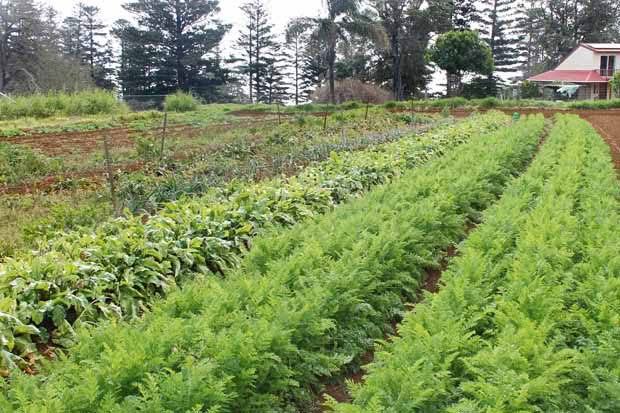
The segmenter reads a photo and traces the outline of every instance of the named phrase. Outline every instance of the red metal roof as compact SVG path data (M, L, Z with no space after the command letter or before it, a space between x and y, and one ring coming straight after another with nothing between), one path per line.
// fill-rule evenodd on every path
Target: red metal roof
M529 78L530 81L549 82L564 82L587 83L606 83L609 81L604 78L595 70L590 71L586 70L552 70Z

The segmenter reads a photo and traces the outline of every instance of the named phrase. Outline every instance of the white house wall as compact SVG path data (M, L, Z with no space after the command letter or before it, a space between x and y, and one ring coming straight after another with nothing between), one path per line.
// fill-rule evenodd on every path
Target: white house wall
M555 69L558 70L594 70L599 68L600 64L600 58L597 59L594 52L582 46L580 46L566 59Z

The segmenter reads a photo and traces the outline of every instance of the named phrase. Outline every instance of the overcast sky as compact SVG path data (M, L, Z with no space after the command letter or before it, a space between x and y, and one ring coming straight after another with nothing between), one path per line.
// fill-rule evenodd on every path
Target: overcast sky
M290 18L302 16L315 16L322 9L322 0L264 0L271 14L273 23L276 25L277 32L281 32ZM233 28L225 40L225 44L229 45L237 38L239 30L243 22L243 16L238 8L247 1L245 0L220 0L220 4L221 12L218 17L222 22L233 24ZM130 17L120 5L129 1L125 0L81 0L85 3L98 6L102 9L102 15L105 22L110 25L117 19ZM62 17L66 17L71 11L77 0L44 0L50 4L61 13Z

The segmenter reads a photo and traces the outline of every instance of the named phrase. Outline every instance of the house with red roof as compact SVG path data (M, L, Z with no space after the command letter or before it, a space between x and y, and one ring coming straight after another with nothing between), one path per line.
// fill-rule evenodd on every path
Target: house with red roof
M620 44L616 43L582 43L571 53L554 69L529 78L528 80L535 82L545 88L550 88L556 91L565 92L579 99L610 99L614 97L609 82L614 75L620 68Z

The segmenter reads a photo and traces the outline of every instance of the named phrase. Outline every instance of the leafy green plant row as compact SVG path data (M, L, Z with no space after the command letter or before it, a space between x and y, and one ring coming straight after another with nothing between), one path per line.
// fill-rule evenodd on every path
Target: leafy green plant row
M76 346L72 347L68 358L49 364L38 378L15 372L0 393L0 408L26 411L103 412L147 411L292 412L307 404L325 377L341 372L346 365L357 362L374 341L392 328L389 322L404 311L406 303L416 297L426 268L437 265L444 249L463 238L468 221L478 221L481 211L497 199L508 181L525 167L533 155L543 130L544 120L539 116L517 122L512 128L472 136L470 142L442 157L329 213L285 231L259 237L239 269L228 274L227 278L203 277L189 282L160 302L141 320L126 324L116 322L83 331Z
M151 161L143 171L120 175L116 196L119 204L133 214L155 213L167 202L200 196L233 180L250 181L262 181L275 176L297 174L302 169L316 162L328 159L332 152L354 151L423 133L455 121L451 118L437 119L417 115L411 127L405 127L399 116L383 111L367 122L357 118L346 122L343 140L341 126L336 123L324 130L322 120L318 119L318 128L310 121L302 127L286 122L281 125L251 129L240 134L239 130L200 138L200 142L212 142L223 146L222 150L197 150L181 161L164 157L164 162L160 163L160 140L148 139L148 145L153 156L143 157ZM49 198L63 199L67 194L54 194L58 191L72 191L72 196L79 193L89 197L98 204L96 209L71 202L58 202L51 210L39 209L40 216L20 216L6 225L0 235L0 260L45 243L56 237L59 231L76 231L82 226L94 227L111 218L108 190L94 193L96 184L88 179L59 179L45 190L51 195L40 197L49 209ZM6 169L9 179L40 173L35 167L40 163L24 162L18 152L9 153L10 168ZM29 199L21 195L12 197L0 206L0 227L13 217L23 198L24 207L28 209ZM51 162L35 152L37 161L45 160L44 166L48 172L50 166L59 167L60 172L68 167L57 159ZM173 153L178 149L173 143L164 154ZM12 145L9 149L28 149L24 146ZM255 136L268 135L256 143ZM81 160L80 168L89 166ZM4 178L0 166L0 182ZM0 158L2 158L2 145L0 141ZM9 204L12 211L6 211Z
M73 232L48 242L47 250L24 254L18 258L7 258L5 263L0 265L0 311L8 317L2 320L2 334L1 349L22 356L33 352L36 340L64 346L72 334L72 325L76 322L95 321L102 317L138 317L155 297L167 294L170 288L196 274L223 274L226 268L237 265L240 255L249 248L253 236L267 227L278 224L288 226L308 217L328 211L336 204L363 193L373 186L384 183L462 143L479 134L502 127L507 119L503 114L492 114L421 137L415 136L365 152L334 154L330 160L308 169L295 178L274 180L250 186L234 184L197 200L171 203L159 214L144 222L142 217L128 217L103 224L91 233Z
M620 99L604 100L590 100L567 102L560 102L528 99L516 100L501 100L494 97L489 97L481 99L468 99L460 97L442 99L406 101L400 102L389 102L383 105L386 109L400 109L402 110L410 108L421 109L439 109L478 108L482 109L499 108L539 108L562 109L609 109L620 108Z
M214 162L203 154L195 154L186 166L176 169L162 178L136 174L123 175L120 181L118 198L124 207L134 214L155 212L168 202L201 195L216 187L221 187L233 180L240 180L244 182L254 182L275 176L295 174L310 164L326 160L334 153L360 151L372 146L381 145L417 134L425 133L453 121L434 121L426 117L413 127L393 129L387 132L371 134L357 138L340 140L340 138L322 138L323 142L312 141L295 147L289 146L290 152L283 153L282 149L270 156L257 157L244 145L227 145L222 152L228 157L218 162ZM241 159L230 160L228 156L236 150L238 146L249 153ZM266 143L266 152L276 144ZM421 127L422 122L429 126Z
M620 363L617 356L620 351L620 253L620 190L612 166L608 148L590 125L575 116L560 116L546 143L530 169L510 186L499 203L488 211L481 226L473 232L461 248L462 254L444 274L443 288L406 316L397 337L378 351L363 385L353 386L354 404L332 404L334 411L343 413L378 412L558 412L562 411L613 412L620 410Z

